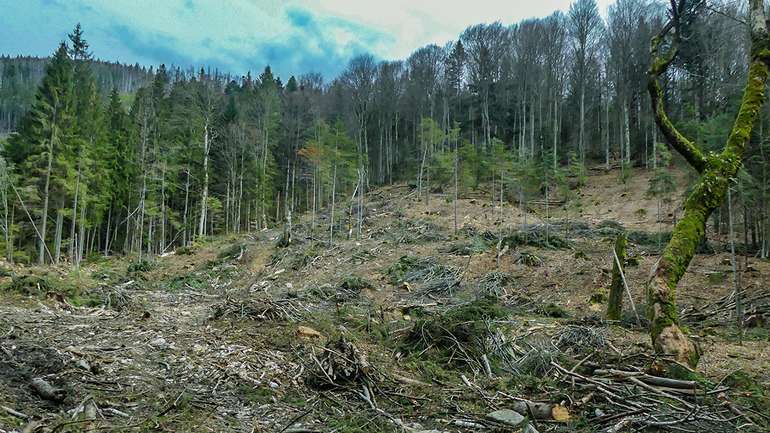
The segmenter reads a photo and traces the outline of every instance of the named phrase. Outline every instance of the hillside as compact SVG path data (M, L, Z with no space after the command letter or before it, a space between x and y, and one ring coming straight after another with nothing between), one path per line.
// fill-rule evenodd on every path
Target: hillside
M415 191L403 184L372 191L367 197L367 221L362 239L337 239L329 246L326 215L302 217L290 246L279 248L280 229L203 240L190 247L140 261L105 259L74 273L67 268L6 268L0 305L0 431L213 431L260 432L519 431L517 415L496 410L520 407L530 421L526 431L667 431L667 425L690 431L766 431L770 414L768 332L761 315L768 313L769 262L748 258L740 279L746 289L746 309L758 318L740 339L731 311L732 277L722 238L711 233L712 252L697 255L680 287L682 318L704 353L698 373L678 371L679 380L661 380L663 360L654 359L645 328L638 324L627 301L624 320L607 324L603 305L590 299L609 284L612 244L618 231L627 230L633 255L626 276L635 306L644 320L644 282L657 256L657 227L654 207L644 194L648 174L639 171L630 185L618 185L618 172L592 173L582 191L584 214L566 219L564 208L545 210L535 203L523 210L506 203L502 210L480 193L459 200L460 231L453 233L453 204L439 193L417 204Z
M46 65L50 62L50 58L22 56L14 57L2 55L0 59L0 134L15 130L25 113L29 110L33 103L36 91L45 74ZM121 93L127 94L135 91L140 87L148 83L152 76L152 70L138 65L126 65L115 62L110 62L95 60L90 62L91 69L97 86L103 95L108 95L113 88L117 88Z

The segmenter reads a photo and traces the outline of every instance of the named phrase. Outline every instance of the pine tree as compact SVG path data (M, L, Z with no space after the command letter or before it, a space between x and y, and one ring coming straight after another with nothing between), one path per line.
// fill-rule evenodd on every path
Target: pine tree
M118 89L114 87L110 95L106 113L104 117L105 127L107 134L104 158L108 175L109 204L105 235L104 249L105 255L109 253L111 245L118 242L116 236L118 232L117 228L121 220L128 220L130 197L136 172L133 150L129 144L128 117L121 101Z
M72 59L76 61L91 59L92 54L88 51L89 45L83 36L83 31L80 23L77 23L72 33L68 34L68 38L71 40L72 46L69 52Z
M37 92L34 105L23 121L17 134L12 137L5 152L8 158L24 176L26 184L23 188L30 193L26 204L37 204L41 206L37 223L32 223L38 246L38 264L45 264L46 258L53 259L47 244L49 208L52 196L64 197L65 186L62 177L67 171L67 159L62 157L66 152L73 135L74 95L73 68L66 44L62 42L52 58L42 82ZM58 192L52 194L53 189Z

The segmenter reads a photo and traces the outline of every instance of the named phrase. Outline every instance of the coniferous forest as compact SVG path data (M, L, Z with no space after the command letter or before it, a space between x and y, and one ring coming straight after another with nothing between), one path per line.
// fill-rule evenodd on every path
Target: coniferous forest
M109 431L370 432L758 432L770 429L770 297L769 104L765 103L770 67L768 5L762 0L617 0L601 11L595 0L573 0L562 11L510 24L498 22L472 24L446 44L418 47L406 59L384 59L362 52L347 57L336 76L305 70L280 76L266 63L245 71L221 70L210 65L126 64L105 59L89 45L90 29L77 23L47 58L0 52L0 433Z

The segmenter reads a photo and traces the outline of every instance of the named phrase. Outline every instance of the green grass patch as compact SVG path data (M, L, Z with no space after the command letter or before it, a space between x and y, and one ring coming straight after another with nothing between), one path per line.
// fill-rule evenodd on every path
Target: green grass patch
M136 275L151 271L153 269L156 267L156 263L152 261L144 259L140 259L142 260L137 260L130 263L127 267L127 273L131 275Z

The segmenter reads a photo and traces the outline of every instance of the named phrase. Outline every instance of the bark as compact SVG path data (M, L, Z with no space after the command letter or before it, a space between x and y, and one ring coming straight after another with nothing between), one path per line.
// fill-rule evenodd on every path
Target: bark
M41 216L41 226L39 240L39 247L38 262L41 266L45 261L45 254L47 250L46 243L46 228L49 203L49 198L50 182L52 171L53 155L55 134L57 111L54 107L53 119L51 126L51 134L49 140L49 145L47 159L47 166L44 190L44 199L43 212Z
M182 242L183 246L188 246L188 216L189 208L188 210L189 200L190 176L189 167L185 171L185 179L186 177L185 186L185 197L184 201L183 222L182 226L183 230L183 240Z
M453 206L454 228L454 233L456 236L458 229L458 214L457 210L458 206L458 180L459 172L458 174L459 162L459 151L458 147L459 141L459 137L455 138L454 161L454 195Z
M79 194L80 186L81 172L82 158L79 158L78 163L78 170L75 191L73 202L72 216L71 219L70 235L69 256L73 263L75 262L74 255L75 250L76 246L75 237L77 221L77 217ZM58 262L58 258L56 261Z
M580 91L580 114L579 137L579 148L581 163L584 164L586 155L585 144L585 87L584 78L581 78Z
M113 207L111 205L108 211L107 224L106 226L104 246L103 253L106 258L109 254L110 238L111 223Z
M57 264L59 263L61 254L62 229L63 221L63 211L60 207L56 212L57 217L55 229L54 259L54 263Z
M621 318L623 303L623 298L624 286L622 274L624 271L623 266L625 262L627 254L626 249L627 245L627 241L624 234L620 234L616 239L613 258L612 278L610 286L607 311L607 320L619 321Z
M203 171L204 178L203 181L203 187L201 199L201 211L198 230L198 235L202 237L205 235L205 229L207 210L209 174L208 172L209 152L210 148L209 137L209 132L208 121L204 127L204 148Z
M735 177L741 165L746 146L763 104L770 60L770 38L767 31L763 0L751 0L751 61L741 106L724 149L720 154L713 153L705 156L692 141L685 138L676 129L666 115L662 100L662 91L658 80L677 55L677 34L673 34L673 41L667 53L661 55L659 48L664 38L678 26L676 9L683 10L683 2L673 2L673 18L653 40L651 46L652 64L648 73L648 89L651 96L656 122L669 143L701 174L699 179L684 204L684 214L675 227L670 240L653 270L652 276L647 285L648 311L652 343L657 352L675 355L677 360L696 366L699 359L699 353L679 327L676 303L676 289L705 233L706 223L711 213L723 203L727 194L730 180Z

